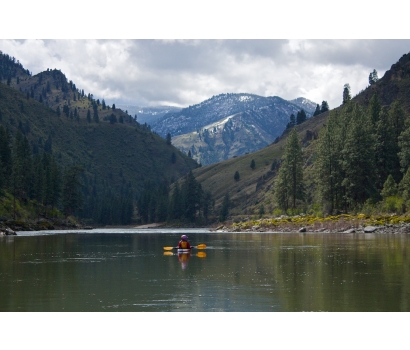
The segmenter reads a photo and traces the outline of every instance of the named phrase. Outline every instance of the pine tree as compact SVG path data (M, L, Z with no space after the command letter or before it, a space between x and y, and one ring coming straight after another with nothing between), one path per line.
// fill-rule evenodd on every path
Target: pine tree
M169 133L167 133L166 138L166 143L167 145L171 145L171 134Z
M320 114L321 112L319 104L317 104L316 107L315 111L313 115L314 116L316 116Z
M370 100L368 108L368 110L371 116L371 119L374 125L376 125L379 119L380 114L381 110L381 106L377 93L375 93Z
M182 195L184 199L184 215L186 219L192 222L196 220L195 219L200 209L200 205L202 197L203 192L201 184L197 182L191 170L186 176L181 189Z
M239 181L240 177L240 175L238 171L236 171L234 175L234 179L235 181Z
M175 152L172 152L171 157L171 163L174 164L176 163L176 156Z
M315 163L316 183L320 200L325 206L327 212L332 213L334 209L340 207L342 203L343 192L341 184L343 179L343 173L340 161L344 143L342 139L343 133L341 132L343 123L342 119L338 112L335 111L330 114L325 126L320 131L316 150L317 154Z
M253 171L255 168L255 162L253 158L250 165L250 167Z
M329 111L329 106L327 101L322 101L320 112L321 113L325 113L323 112Z
M377 124L376 122L375 143L375 150L376 172L377 177L376 180L376 188L380 191L389 174L392 174L398 166L399 159L397 153L398 153L397 144L395 141L394 130L389 118L387 110L384 107L379 114ZM370 118L373 119L374 115L374 109L370 107Z
M288 129L294 127L296 124L296 118L294 114L292 113L290 116L290 120L286 127L286 129Z
M223 199L219 220L220 222L224 222L227 218L229 214L230 200L229 195L230 194L226 193Z
M71 166L64 170L63 174L62 197L62 203L63 211L66 217L73 214L81 208L82 202L81 187L82 185L80 181L79 177L83 172L83 168L80 166Z
M294 209L296 207L296 200L298 199L302 200L304 197L303 172L303 154L301 144L297 133L295 129L292 129L286 141L284 152L283 159L275 185L275 198L280 208L287 210L289 201Z
M375 188L375 164L374 147L375 143L374 136L372 132L372 124L369 116L358 104L353 104L349 123L347 127L346 141L342 153L343 156L342 165L345 177L342 183L345 188L347 201L353 209L358 204L362 204L369 198L375 195L377 192Z
M0 184L0 190L8 186L11 172L12 168L12 151L10 145L10 135L8 130L4 129L3 125L0 125L0 176L2 180Z
M400 183L399 184L398 189L402 198L406 201L406 202L410 200L410 166L406 171Z
M32 166L31 151L27 137L23 136L20 130L18 130L14 142L12 158L12 181L13 195L18 198L24 201L28 200L30 196L32 188Z
M87 118L87 122L90 123L91 123L91 113L89 109L88 109L87 113L87 117L85 118Z
M306 121L307 117L305 112L303 109L301 110L297 113L296 121L296 125L298 125Z
M344 85L343 94L343 104L345 104L351 100L350 87L349 83Z
M383 186L383 188L381 192L381 197L382 195L383 199L386 199L387 197L396 196L398 191L397 189L397 185L392 176L393 175L389 175Z
M378 75L376 70L374 69L369 75L369 85L371 85L375 84L378 80Z

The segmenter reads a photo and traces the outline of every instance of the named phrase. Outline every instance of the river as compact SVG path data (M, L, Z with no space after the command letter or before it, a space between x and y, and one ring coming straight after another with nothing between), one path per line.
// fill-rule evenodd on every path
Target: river
M18 232L17 236L0 236L0 311L47 312L51 311L106 312L116 311L141 312L246 312L353 311L357 312L378 311L410 312L410 235L293 233L225 233L211 232L205 229L180 230L154 229L95 229L83 231L56 231ZM176 246L182 232L187 234L192 245L206 244L206 250L194 249L190 256L164 251L163 246Z

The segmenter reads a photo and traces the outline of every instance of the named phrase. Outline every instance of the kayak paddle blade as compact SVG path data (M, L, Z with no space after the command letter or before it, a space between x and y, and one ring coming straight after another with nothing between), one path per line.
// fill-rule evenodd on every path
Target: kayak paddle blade
M200 244L195 248L200 249L205 249L206 248L206 244Z
M174 249L174 247L163 247L164 250L169 251Z

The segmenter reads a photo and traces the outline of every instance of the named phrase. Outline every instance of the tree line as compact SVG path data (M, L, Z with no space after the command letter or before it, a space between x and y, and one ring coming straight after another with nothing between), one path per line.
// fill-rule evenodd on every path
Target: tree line
M79 166L74 166L61 170L54 156L46 151L42 153L33 153L27 138L19 128L13 138L9 131L0 124L0 194L4 197L8 193L12 195L13 199L13 215L15 219L18 204L16 201L27 204L30 201L35 204L38 215L45 215L53 213L54 209L58 207L64 212L66 216L70 215L78 209L81 202L80 198L78 178L82 170ZM52 147L46 147L47 151Z
M214 202L209 192L203 190L201 185L195 178L191 170L182 180L175 182L171 187L166 179L158 185L150 181L146 183L137 203L138 212L143 223L171 221L198 223L207 223L214 208Z
M343 93L343 103L341 109L331 111L326 123L319 133L312 169L314 174L313 181L308 183L304 178L305 160L301 143L295 129L292 130L287 139L281 164L275 184L274 196L277 207L284 211L298 208L303 210L315 204L320 204L324 212L331 213L338 211L348 212L362 209L367 206L396 211L405 211L410 204L410 121L400 103L396 101L388 107L382 106L376 93L373 95L366 108L351 100L350 87L346 83Z

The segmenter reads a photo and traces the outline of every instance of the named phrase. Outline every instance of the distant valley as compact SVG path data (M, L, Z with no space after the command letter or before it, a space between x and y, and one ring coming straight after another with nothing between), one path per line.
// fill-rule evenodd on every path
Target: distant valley
M133 116L137 115L137 121L142 124L147 123L145 124L151 125L168 113L174 113L178 112L182 109L178 107L168 106L146 107L135 106L133 105L117 104L117 108L119 108L124 111L126 111L129 115Z

